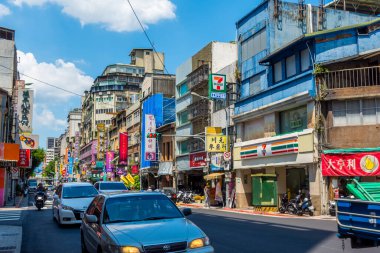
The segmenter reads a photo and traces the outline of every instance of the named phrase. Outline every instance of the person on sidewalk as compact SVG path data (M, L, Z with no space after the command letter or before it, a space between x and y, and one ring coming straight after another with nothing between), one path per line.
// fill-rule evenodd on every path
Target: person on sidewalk
M210 208L210 190L208 186L208 184L206 184L204 188L205 205L206 208Z

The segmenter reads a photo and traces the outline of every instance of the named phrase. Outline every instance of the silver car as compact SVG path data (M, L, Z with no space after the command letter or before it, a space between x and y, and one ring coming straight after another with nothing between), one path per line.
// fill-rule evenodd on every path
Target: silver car
M117 192L119 193L101 194L94 198L85 213L81 227L81 242L82 252L109 252L132 253L182 252L205 253L213 253L214 250L210 243L208 238L202 230L184 216L192 214L191 209L186 208L180 211L173 202L164 195L160 193L150 192L133 192L125 193Z

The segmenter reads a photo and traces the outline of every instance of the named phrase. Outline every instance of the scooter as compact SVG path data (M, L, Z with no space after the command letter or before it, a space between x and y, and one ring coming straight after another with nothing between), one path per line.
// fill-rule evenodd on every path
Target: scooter
M24 195L25 198L28 194L28 188L25 188L24 191L23 195Z
M37 208L39 212L44 206L45 198L45 193L43 192L37 192L35 198L35 205Z
M314 214L315 209L313 205L312 204L310 194L307 194L305 198L304 198L302 202L298 207L297 213L298 215L302 215L306 213L310 215L308 216L313 216Z
M282 195L281 202L279 209L280 214L281 213L285 213L287 211L289 203L288 197L287 193L285 193Z
M328 203L329 209L329 214L332 216L336 216L336 202L334 200L330 200Z
M189 203L193 202L193 193L190 191L189 191L185 193L183 198L183 202L185 203Z

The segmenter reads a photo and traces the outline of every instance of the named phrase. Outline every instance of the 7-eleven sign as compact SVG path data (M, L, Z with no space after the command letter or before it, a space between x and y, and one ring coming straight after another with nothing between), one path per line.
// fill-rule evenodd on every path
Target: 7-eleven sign
M226 77L225 75L217 74L210 74L209 79L209 97L215 99L225 99L226 97Z

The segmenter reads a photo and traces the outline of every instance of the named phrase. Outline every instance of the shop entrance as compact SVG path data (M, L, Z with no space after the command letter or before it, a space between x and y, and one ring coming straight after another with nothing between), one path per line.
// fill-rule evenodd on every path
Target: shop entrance
M290 169L286 169L286 186L288 195L290 198L294 198L298 194L299 190L303 191L308 190L308 185L305 170L304 168L294 168Z

